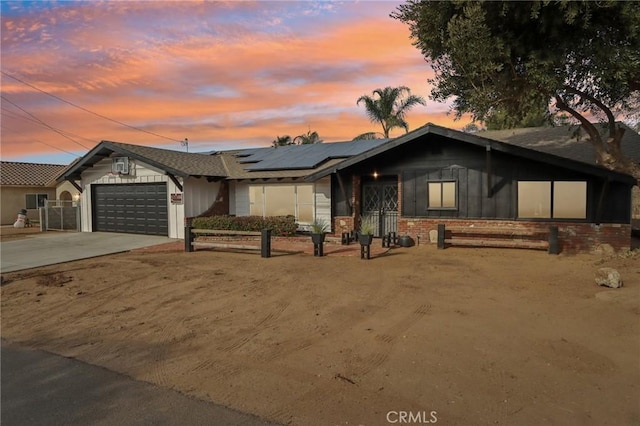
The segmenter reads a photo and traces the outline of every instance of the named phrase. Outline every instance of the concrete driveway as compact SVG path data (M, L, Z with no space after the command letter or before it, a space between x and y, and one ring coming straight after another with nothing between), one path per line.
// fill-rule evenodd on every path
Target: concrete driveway
M75 232L69 233L65 232L59 233L48 232L34 237L19 240L2 242L0 244L1 263L0 272L5 273L71 261L127 251L138 248L145 247L176 241L167 237L144 235L97 232Z

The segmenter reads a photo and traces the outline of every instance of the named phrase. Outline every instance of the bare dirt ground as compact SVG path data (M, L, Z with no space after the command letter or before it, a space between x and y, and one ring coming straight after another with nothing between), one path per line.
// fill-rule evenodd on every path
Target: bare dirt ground
M7 241L22 239L37 236L43 235L40 231L39 225L37 225L25 228L14 228L12 225L0 226L0 242Z
M264 260L259 255L205 250L187 254L169 246L166 251L143 250L3 275L10 282L2 287L2 338L85 361L129 376L284 423L300 425L382 425L399 420L397 411L409 412L423 424L436 419L438 424L452 425L609 424L640 424L640 254L604 258L593 255L553 256L538 251L453 248L440 251L425 245L409 248L395 248L368 261L351 256L314 257L307 254L278 255ZM595 286L594 272L605 265L619 269L625 284L620 290Z

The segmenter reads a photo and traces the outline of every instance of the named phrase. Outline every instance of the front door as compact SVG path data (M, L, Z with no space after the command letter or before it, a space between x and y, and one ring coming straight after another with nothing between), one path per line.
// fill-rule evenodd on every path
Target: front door
M397 177L382 179L363 183L362 215L370 217L376 227L376 232L374 236L379 237L385 235L390 232L397 232L398 204L398 188Z

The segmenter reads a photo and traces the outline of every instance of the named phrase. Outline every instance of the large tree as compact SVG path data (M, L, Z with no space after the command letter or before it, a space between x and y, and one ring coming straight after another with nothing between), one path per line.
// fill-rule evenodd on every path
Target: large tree
M372 96L364 95L357 99L357 104L364 103L367 115L372 122L382 124L384 138L389 138L389 133L392 129L402 127L408 133L409 127L405 117L407 112L417 104L426 105L426 101L421 97L416 95L412 95L409 88L404 85L399 87L386 87L382 89L379 88L373 91Z
M469 112L475 120L484 121L498 112L516 120L543 104L551 105L550 113L564 112L580 122L596 152L598 164L631 174L640 180L640 166L622 155L620 144L624 131L616 119L636 105L640 88L640 7L637 2L609 1L489 1L424 1L410 0L393 11L392 17L409 25L414 45L420 49L435 71L431 98L440 102L453 98L453 108L458 117ZM594 117L598 118L604 125L589 121Z

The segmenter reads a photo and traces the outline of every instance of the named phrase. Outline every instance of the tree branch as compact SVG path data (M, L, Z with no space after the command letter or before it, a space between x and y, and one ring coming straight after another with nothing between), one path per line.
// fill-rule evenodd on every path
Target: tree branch
M556 106L559 110L568 112L571 115L578 120L585 129L589 135L594 145L597 144L596 149L600 150L605 148L602 145L602 141L599 133L593 124L587 120L584 116L569 106L559 94L556 94L555 97L556 102Z
M613 114L609 108L601 101L593 96L587 93L569 86L564 86L565 90L571 93L578 95L587 99L597 106L606 114L609 124L609 137L615 137L616 131L615 122L615 118Z

